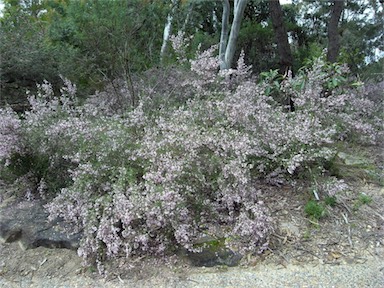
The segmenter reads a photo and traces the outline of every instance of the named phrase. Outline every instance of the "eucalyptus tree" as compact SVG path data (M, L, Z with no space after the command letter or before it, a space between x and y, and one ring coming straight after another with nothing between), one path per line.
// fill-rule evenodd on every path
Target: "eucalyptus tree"
M247 4L248 0L234 0L233 19L230 29L229 25L230 11L230 4L229 0L222 0L223 5L222 22L219 50L220 68L222 70L231 68L231 66L235 52L236 46L236 41L238 37L240 29L241 22L245 8Z
M160 52L160 62L163 64L166 51L168 42L169 40L172 29L172 25L175 14L177 10L177 7L180 1L178 0L171 0L169 4L170 8L170 10L168 13L166 23L164 27L163 36L163 40Z

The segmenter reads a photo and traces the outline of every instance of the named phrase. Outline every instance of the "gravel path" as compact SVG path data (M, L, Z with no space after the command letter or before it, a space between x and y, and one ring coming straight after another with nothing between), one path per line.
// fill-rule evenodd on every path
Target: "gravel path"
M328 265L308 266L304 267L289 265L285 268L279 269L275 267L263 267L259 269L249 269L245 270L237 269L231 270L224 273L198 274L191 275L190 280L197 281L186 286L181 285L177 287L275 287L346 287L350 288L375 287L380 288L384 287L384 262L380 262L372 260L363 264L345 265L332 266Z
M380 288L384 287L384 259L376 258L372 258L361 264L344 264L338 265L320 264L316 266L308 265L304 267L299 265L275 266L270 266L260 265L250 268L229 268L224 271L220 271L216 268L194 268L186 273L157 274L152 277L143 279L125 280L118 279L106 281L103 279L94 279L79 275L78 277L69 279L64 276L59 278L45 279L30 277L26 277L11 281L8 279L0 278L0 287L42 287L46 288L63 287L73 288L78 287L84 288L109 287L205 287L218 287L222 288L229 287L306 287L339 287L358 288L367 287Z

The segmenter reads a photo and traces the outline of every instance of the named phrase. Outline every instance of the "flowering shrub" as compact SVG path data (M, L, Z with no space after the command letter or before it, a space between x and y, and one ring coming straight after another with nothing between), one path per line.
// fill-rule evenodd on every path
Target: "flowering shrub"
M63 127L64 119L68 119L74 115L75 111L73 100L77 89L68 80L63 79L65 84L61 91L60 97L55 97L52 86L47 82L38 85L38 91L36 95L29 95L30 110L19 117L17 114L9 109L0 109L1 124L2 128L0 132L1 144L7 147L3 152L0 158L4 164L0 169L7 174L14 174L15 177L25 177L32 187L28 188L28 194L32 191L38 192L45 199L45 193L49 190L56 193L56 190L66 185L69 179L67 169L69 168L66 162L62 157L64 150L72 149L68 138Z
M18 116L13 110L9 108L0 109L0 120L1 118L0 125L0 162L5 162L6 167L7 166L12 155L16 153L21 153L23 149L20 143L21 138L20 131L21 121Z
M84 238L78 253L87 260L100 263L104 256L113 257L123 252L128 256L145 253L160 254L176 245L191 250L198 249L192 244L203 234L212 232L207 229L218 223L228 226L228 241L233 245L238 245L240 249L253 250L264 245L271 230L271 221L263 204L257 200L257 192L251 183L248 155L253 152L252 141L248 135L226 126L225 116L215 103L196 101L191 101L185 106L173 111L166 111L154 119L144 116L140 106L123 117L101 117L85 124L86 129L78 129L74 127L76 138L72 142L77 143L78 149L71 155L64 156L78 166L71 172L73 184L63 190L47 207L52 217L59 216L77 225L78 230L84 230ZM250 227L246 232L243 227Z
M13 154L26 155L41 165L30 165L37 178L37 191L58 188L53 199L46 206L52 218L59 216L72 224L74 231L83 231L83 238L78 253L89 263L97 263L101 270L103 260L119 255L162 254L179 246L192 251L199 249L194 243L203 235L215 235L215 225L223 226L226 244L244 251L265 250L272 227L272 221L265 206L259 199L260 191L253 180L254 176L274 182L333 157L337 153L330 144L341 139L348 139L352 134L361 135L363 140L376 141L379 120L375 116L375 106L356 90L343 85L333 87L331 95L323 96L324 83L330 80L323 61L316 61L312 68L294 78L289 76L279 85L273 84L274 90L287 95L294 101L295 109L289 113L269 92L271 83L263 81L257 85L241 56L236 69L218 72L218 59L214 54L215 48L211 48L190 61L193 78L177 82L173 79L174 86L169 85L169 92L181 85L191 94L177 105L155 107L153 97L144 97L146 89L142 90L141 102L137 106L113 112L113 107L102 105L97 97L83 106L74 105L75 87L67 80L59 98L55 97L49 83L43 83L37 96L30 96L31 109L21 121L11 110L1 110L2 125L0 135L10 146L1 146L1 158L4 163L11 161ZM342 183L335 182L335 188L325 186L320 189L330 195L334 194ZM61 178L59 185L52 185L56 180L55 175Z
M333 126L335 130L334 140L344 140L354 138L359 141L374 144L382 135L382 120L378 116L380 112L380 106L371 101L367 96L369 92L365 88L361 83L348 80L348 68L343 65L340 67L333 63L332 70L322 57L315 61L310 69L305 69L295 78L290 77L282 83L282 91L290 95L295 105L296 110L307 113L319 119L323 127L328 127Z

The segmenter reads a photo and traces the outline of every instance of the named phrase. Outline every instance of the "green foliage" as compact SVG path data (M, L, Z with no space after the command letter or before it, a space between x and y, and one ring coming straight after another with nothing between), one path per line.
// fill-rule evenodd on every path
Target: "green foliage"
M41 82L46 79L53 83L57 83L59 73L55 60L56 53L44 45L44 32L41 33L41 22L26 14L22 10L16 9L10 9L5 18L1 19L0 48L1 59L0 64L0 75L2 90L0 98L0 104L4 104L4 102L12 103L16 103L26 100L25 93L27 89L32 90L35 88L35 82Z
M265 91L266 95L270 96L271 95L273 90L281 89L280 88L280 83L284 76L280 75L279 74L278 68L274 70L270 70L265 72L261 72L259 76L261 81L267 83L269 83L268 84Z
M332 207L336 206L337 202L337 198L334 196L328 196L324 198L324 203L327 205Z
M368 205L369 204L373 201L371 197L368 195L364 193L360 193L353 206L353 210L357 211L361 207L364 205Z
M257 22L244 20L242 23L241 29L238 38L238 50L235 55L239 55L241 50L243 50L247 56L247 64L252 65L252 69L254 73L259 73L265 71L273 70L278 68L278 56L275 45L275 41L272 26L271 24L267 26Z
M375 62L370 63L361 70L361 76L364 81L373 81L373 83L377 83L383 81L384 81L384 69L383 71L384 63L384 57Z
M111 1L100 0L96 1L71 1L67 6L62 7L66 13L55 13L55 19L49 27L50 36L49 41L54 47L62 47L80 52L80 57L73 58L72 68L85 67L84 71L75 71L63 74L72 79L76 78L88 86L102 85L104 81L119 78L126 79L131 73L145 70L158 63L161 43L161 37L165 15L164 10L159 2L148 3L141 1Z
M166 12L165 7L160 1L145 2L137 0L133 1L109 1L105 0L89 1L40 1L38 6L26 2L21 4L17 1L8 1L1 21L0 52L2 56L1 67L1 81L5 91L6 99L0 99L4 102L19 102L26 99L25 94L26 89L36 91L35 84L47 80L55 86L61 86L59 74L63 75L78 84L79 91L78 95L85 95L97 89L101 89L106 81L110 81L116 78L127 79L132 73L146 70L158 63Z
M206 241L201 241L198 243L194 245L194 247L199 248L207 249L212 252L216 252L222 249L226 248L225 241L227 240L224 238L221 238L217 239L210 239Z
M271 70L259 73L259 79L260 83L264 83L265 87L264 93L268 96L272 97L276 102L281 104L282 105L287 105L289 102L288 95L282 91L281 90L281 82L284 80L285 76L284 76L279 73L279 69L274 69L276 70Z
M316 63L320 57L325 64L321 67L323 76L327 78L323 85L323 88L329 91L331 91L339 87L345 86L346 84L354 86L358 86L353 82L351 84L351 80L347 78L350 71L346 66L341 63L330 63L325 60L325 55L324 51L317 50L312 57L305 59L305 65L299 69L299 73L306 72L306 70L316 64Z
M14 154L10 160L10 164L2 169L0 174L2 179L9 183L13 183L18 179L25 179L32 185L28 188L35 194L41 194L38 196L48 199L52 199L60 189L68 186L71 182L68 171L74 166L63 160L52 163L49 158L49 154L33 154Z
M372 202L372 198L370 196L363 193L361 193L358 198L358 203L359 201L362 205L366 205L371 203Z
M17 178L21 177L27 174L33 170L34 177L38 179L43 178L49 167L49 160L47 155L15 154L10 158L10 165L7 166L7 169Z
M353 74L357 75L368 63L378 61L376 53L377 48L383 51L383 35L382 31L383 23L383 10L381 4L376 0L371 1L358 0L346 1L343 13L339 25L341 50L338 61L342 63L347 63ZM312 1L299 1L285 8L286 16L289 20L287 27L293 38L292 49L294 51L295 59L294 71L305 64L305 60L319 55L317 54L327 47L327 27L329 19L328 15L331 8L331 1L326 1L314 0Z
M315 201L316 200L311 200L305 205L304 210L304 212L313 220L318 220L326 216L326 210L324 206L320 203Z
M71 1L67 0L21 1L6 0L1 20L0 49L2 60L0 64L2 92L0 102L16 103L26 99L25 90L35 90L35 82L40 83L45 79L58 88L61 84L58 74L63 75L78 84L78 95L85 96L104 88L105 84L119 78L127 82L133 73L144 71L158 65L164 26L171 8L169 1L120 1L97 0ZM382 10L378 1L366 1L354 0L348 2L340 27L342 37L339 61L347 64L355 75L359 73L370 63L369 75L383 73L375 53L377 48L383 50L381 28L383 24ZM326 28L330 6L328 2L320 1L301 1L288 5L283 5L286 26L292 39L291 48L295 58L293 71L297 71L307 60L318 56L326 46ZM249 1L245 10L237 45L236 57L244 50L247 64L251 64L255 73L278 68L278 56L273 29L269 17L268 1ZM220 42L222 3L215 1L183 1L178 4L177 12L174 17L172 34L181 30L194 37L187 55L192 56L200 42L203 49ZM172 55L168 55L164 64L173 64ZM360 17L371 10L373 17ZM332 83L332 89L338 83Z
M293 51L293 56L295 60L293 68L294 71L297 71L302 67L309 65L312 61L312 60L322 56L324 49L319 43L315 42L311 42L304 46L304 45L297 47L298 48Z

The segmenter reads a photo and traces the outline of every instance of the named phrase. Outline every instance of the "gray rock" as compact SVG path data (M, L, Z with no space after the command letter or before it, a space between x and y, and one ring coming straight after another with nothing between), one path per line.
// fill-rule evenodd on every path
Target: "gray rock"
M235 252L227 248L211 249L213 248L205 248L200 252L186 252L186 255L190 262L193 266L202 267L210 267L222 265L232 267L239 265L241 259L244 256L237 252Z
M0 207L0 242L18 242L20 246L23 250L31 249L42 246L48 248L65 248L74 250L79 247L81 234L69 235L63 232L64 222L59 219L52 221L48 221L48 214L45 210L41 201L23 201L18 203L10 203L9 205ZM221 265L232 267L238 265L243 255L226 247L221 243L223 238L202 237L194 244L203 247L201 252L197 252L181 251L181 255L187 258L192 265L200 267L211 267Z
M25 250L42 246L42 247L53 248L65 248L74 250L78 248L81 236L80 234L68 235L62 231L64 223L58 219L52 221L48 221L48 214L44 209L43 204L39 201L22 201L22 202L10 204L9 206L0 208L0 242L13 242L18 241L21 248Z
M222 237L202 236L194 242L194 247L201 247L203 251L199 252L183 251L183 255L187 258L192 265L198 267L203 267L224 266L233 267L238 265L243 257L243 255L226 247L224 243L224 238Z

